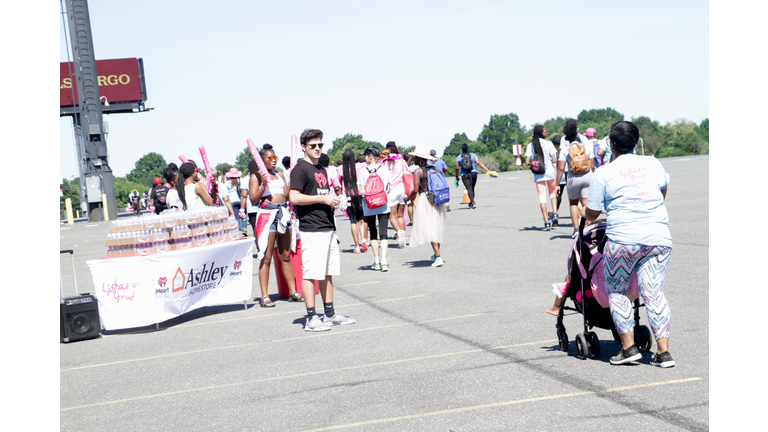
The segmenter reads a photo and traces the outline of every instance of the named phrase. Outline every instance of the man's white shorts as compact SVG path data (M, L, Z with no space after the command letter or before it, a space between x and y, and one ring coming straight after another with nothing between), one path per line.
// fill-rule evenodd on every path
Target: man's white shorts
M340 257L338 245L335 235L335 231L313 232L306 232L302 231L300 234L302 259L302 273L303 279L324 281L328 275L332 276L336 276L340 274Z

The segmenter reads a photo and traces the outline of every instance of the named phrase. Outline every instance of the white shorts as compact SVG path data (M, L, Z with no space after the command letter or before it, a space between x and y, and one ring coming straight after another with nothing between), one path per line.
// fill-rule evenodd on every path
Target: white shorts
M313 232L307 232L301 231L301 238L302 268L302 278L308 280L325 280L327 276L336 276L340 274L340 257L338 245L335 235L335 231Z
M390 185L390 192L388 195L388 206L392 207L398 204L404 205L407 197L404 192L404 184L401 182L394 186Z

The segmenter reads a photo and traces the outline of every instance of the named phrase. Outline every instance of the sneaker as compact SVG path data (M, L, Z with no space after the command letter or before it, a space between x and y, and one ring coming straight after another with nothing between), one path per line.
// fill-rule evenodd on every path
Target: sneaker
M397 240L398 238L399 231L396 231L392 238L392 240Z
M381 264L379 263L375 263L372 265L372 269L375 270L380 271L381 269Z
M382 272L387 272L388 270L388 265L386 264L381 264L380 268Z
M346 317L337 312L336 312L334 316L330 317L324 316L321 322L327 325L344 325L353 324L357 321L351 318Z
M552 225L553 228L558 226L559 224L559 215L556 213L552 213L552 217L551 215L550 218Z
M547 217L550 221L553 217L553 212L547 212Z
M476 207L476 202L472 202L474 203L471 203L470 207L473 209L476 209L477 205Z
M329 325L322 320L316 315L312 315L314 316L310 319L308 316L304 330L307 331L312 332L327 331L331 329L330 325Z
M400 248L404 248L406 245L406 236L405 231L401 230L398 234L398 247Z
M361 251L360 247L356 247L353 251L354 254L361 254Z
M545 225L544 230L546 231L550 231L551 229L551 223L549 222L545 222Z
M446 204L446 212L450 212L451 210L450 205L448 204Z
M666 368L675 366L675 363L669 351L665 351L660 354L652 354L650 364L657 367Z
M437 257L432 265L432 267L439 267L443 265L444 263L442 258L441 257Z
M610 363L614 365L618 365L627 363L641 359L642 355L634 344L632 346L625 350L623 349L616 355L610 358Z
M367 252L368 250L368 244L367 240L364 240L361 244L362 252Z
M574 229L572 236L573 239L576 239L578 236L578 229Z

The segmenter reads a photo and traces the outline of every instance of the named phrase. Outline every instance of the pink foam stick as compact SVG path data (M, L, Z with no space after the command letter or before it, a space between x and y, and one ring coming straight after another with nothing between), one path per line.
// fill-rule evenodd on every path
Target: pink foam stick
M199 149L206 171L206 190L210 191L210 187L213 176L213 172L210 165L204 146L200 146Z
M297 161L298 149L298 138L296 135L292 135L291 138L291 155L290 168L292 169L295 165Z
M179 159L180 159L182 163L187 163L189 162L187 158L182 154L179 155Z
M267 169L258 151L250 138L247 139L247 144L251 152L253 157L256 162L260 172L266 175L266 183L270 183L271 174Z

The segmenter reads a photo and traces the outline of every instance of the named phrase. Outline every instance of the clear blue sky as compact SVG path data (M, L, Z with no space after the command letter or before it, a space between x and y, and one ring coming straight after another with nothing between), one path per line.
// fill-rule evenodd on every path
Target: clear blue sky
M143 57L150 113L105 115L109 124L108 151L114 175L125 176L141 156L153 151L176 163L180 153L200 161L198 147L204 144L212 163L233 162L250 137L258 146L269 141L280 156L288 154L291 136L308 127L323 129L328 148L334 139L350 132L381 143L393 140L402 146L425 145L441 153L455 133L464 132L474 140L492 115L515 112L527 127L553 117L576 117L582 109L613 107L628 118L645 115L664 124L682 118L697 122L709 117L709 11L707 2L523 1L389 1L384 6L354 1L222 2L217 5L201 1L171 2L138 0L130 2L90 1L89 7L96 59ZM66 179L77 174L70 117L60 119L60 172ZM66 36L60 19L60 61L67 61Z

